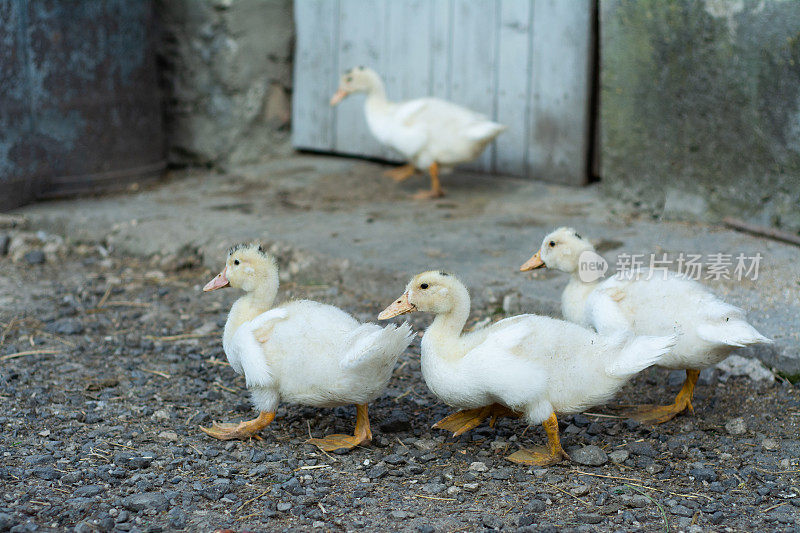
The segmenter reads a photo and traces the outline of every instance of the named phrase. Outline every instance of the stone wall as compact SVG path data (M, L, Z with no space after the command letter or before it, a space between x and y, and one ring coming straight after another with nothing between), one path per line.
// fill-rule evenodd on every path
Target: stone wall
M161 34L160 58L164 96L169 162L178 165L226 165L251 162L289 149L290 106L294 28L291 0L158 0L156 4Z
M800 2L772 0L676 0L666 1L600 0L601 57L600 146L602 185L609 194L625 197L665 216L692 216L713 221L728 215L800 232Z

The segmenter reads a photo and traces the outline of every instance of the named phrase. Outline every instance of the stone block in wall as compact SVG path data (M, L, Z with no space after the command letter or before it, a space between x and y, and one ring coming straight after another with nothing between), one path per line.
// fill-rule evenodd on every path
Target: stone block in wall
M170 162L177 164L204 165L225 165L247 163L288 149L288 131L290 111L288 107L290 99L294 27L291 0L158 0L157 5L162 38L160 52Z

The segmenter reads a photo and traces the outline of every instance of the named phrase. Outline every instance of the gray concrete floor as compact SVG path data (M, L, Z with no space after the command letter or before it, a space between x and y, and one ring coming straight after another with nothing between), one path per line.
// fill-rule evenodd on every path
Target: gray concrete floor
M571 188L503 177L458 171L442 179L449 196L437 201L410 200L410 193L429 184L421 175L399 185L381 176L384 165L352 159L306 155L297 155L223 173L197 170L173 172L164 183L123 194L39 203L16 211L30 219L32 227L59 233L73 241L101 241L118 250L136 254L178 254L187 247L199 249L208 267L216 270L224 263L225 249L235 242L258 239L295 252L301 259L292 266L291 275L312 279L315 269L337 269L348 282L370 285L377 299L388 301L400 294L408 278L427 268L447 269L459 275L472 289L475 305L510 307L506 311L560 314L559 296L568 276L547 270L521 274L517 267L536 250L545 234L557 226L570 225L597 243L599 251L613 264L619 253L690 253L763 254L758 280L704 281L718 294L746 310L753 323L776 344L741 353L756 356L777 369L792 374L800 374L800 248L700 223L656 220L600 195L597 187Z

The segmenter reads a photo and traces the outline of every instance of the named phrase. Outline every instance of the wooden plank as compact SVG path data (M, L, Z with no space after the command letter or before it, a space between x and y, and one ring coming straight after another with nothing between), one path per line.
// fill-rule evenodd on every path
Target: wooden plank
M400 101L428 96L430 88L430 68L431 56L429 48L431 25L428 15L430 4L429 0L409 0L400 2L388 0L386 6L386 46L383 56L384 67L380 73L386 86L388 96L391 101ZM402 156L390 148L384 148L383 152L385 159L401 161Z
M336 60L338 54L337 34L338 0L297 0L294 5L296 32L296 51L294 63L292 137L293 146L297 148L331 151L334 147L334 127L335 113L328 103L338 83L337 65Z
M430 53L431 23L428 14L431 4L428 0L408 0L400 2L392 1L387 2L386 22L387 44L383 63L384 67L382 74L386 85L390 100L397 101L429 96L431 74L430 70L432 54Z
M528 157L528 172L531 177L559 183L577 185L587 183L587 171L590 80L589 75L591 51L591 0L535 0L533 17L533 58L531 72L531 129Z
M384 65L386 30L386 2L382 0L340 0L339 21L339 49L338 62L341 72L360 65L369 67L380 73L385 70ZM353 95L337 106L335 148L337 152L356 155L385 158L391 153L374 138L367 125L364 113L364 95Z
M451 75L450 99L455 103L484 114L493 119L495 115L495 105L496 70L494 66L496 61L497 27L498 3L494 0L457 0L454 4L452 27L452 45L453 54L450 67ZM463 167L481 171L492 171L493 146L489 146L475 162L465 165Z
M495 170L504 174L524 176L527 171L525 158L527 150L529 127L530 77L528 73L530 69L532 41L531 25L533 9L530 0L501 0L500 11L497 71L497 88L496 92L497 110L497 121L509 128L498 137L496 143Z
M429 95L445 99L450 99L450 71L452 48L452 14L454 6L454 0L431 0L429 7L431 29L430 34L430 78Z

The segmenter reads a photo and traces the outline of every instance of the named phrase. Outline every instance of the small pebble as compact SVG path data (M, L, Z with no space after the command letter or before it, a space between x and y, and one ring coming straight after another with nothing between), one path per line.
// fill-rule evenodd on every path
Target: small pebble
M622 495L621 500L624 505L631 508L645 508L652 504L651 500L645 496L637 494L638 495Z
M766 451L776 451L780 449L780 443L776 439L770 438L764 438L761 443L761 447Z
M577 517L579 521L589 524L596 524L600 523L603 519L602 515L590 513L577 513Z
M575 496L577 496L577 497L586 495L589 491L589 487L585 485L580 485L571 489L570 488L570 493Z
M487 472L488 468L485 463L481 462L474 462L470 464L469 469L470 471L479 472Z
M43 251L39 250L31 250L33 251L26 252L23 256L23 260L27 263L31 265L36 265L45 263L45 255Z
M544 501L536 499L538 500L533 500L525 506L525 511L531 513L539 513L543 512L546 508L546 504Z
M165 430L165 431L160 432L158 436L163 439L170 442L174 442L178 441L178 436L176 432L174 431L169 430Z
M679 516L688 517L692 517L694 513L692 510L685 506L681 505L676 505L670 509L671 513Z
M570 454L571 460L581 465L594 466L600 466L608 462L609 459L607 454L600 448L594 445L588 445L571 452Z
M632 442L627 445L629 452L636 455L652 458L656 458L658 455L658 453L652 445L648 443L644 442Z
M745 422L742 417L729 420L725 425L725 428L728 433L732 435L740 435L745 434L747 430Z
M615 451L608 453L608 457L613 463L618 464L624 463L625 460L627 460L630 454L627 450L615 450Z
M490 443L490 448L494 451L501 451L501 452L507 449L509 445L509 443L505 441L501 440L496 440Z

